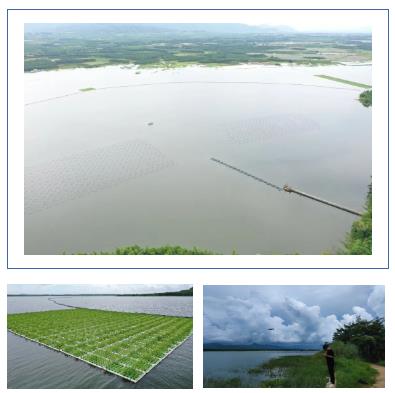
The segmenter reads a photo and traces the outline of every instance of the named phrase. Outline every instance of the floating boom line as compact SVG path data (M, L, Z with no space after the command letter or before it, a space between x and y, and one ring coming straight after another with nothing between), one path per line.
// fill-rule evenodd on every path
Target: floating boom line
M316 196L311 195L286 185L282 187L256 176L249 173L234 166L212 157L211 159L212 161L224 166L251 178L255 180L263 183L279 191L284 191L289 193L293 193L298 195L315 201L330 206L357 216L362 216L362 213L357 211L340 205L326 200Z
M278 191L283 191L283 187L276 185L275 184L256 176L251 174L236 167L226 163L218 159L214 158L209 158L213 161L224 166L236 171L242 174L252 178L257 181L261 182L277 190Z

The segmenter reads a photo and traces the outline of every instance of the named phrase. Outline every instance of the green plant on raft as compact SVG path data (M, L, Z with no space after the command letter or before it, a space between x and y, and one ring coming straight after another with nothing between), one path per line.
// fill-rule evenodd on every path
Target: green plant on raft
M180 342L180 334L182 334L182 342L187 339L192 332L192 318L168 316L83 309L72 309L18 314L8 314L7 319L8 329L16 334L24 334L29 340L33 334L36 340L57 350L61 350L72 356L78 357L87 362L135 381L141 377L155 364L167 356L168 352ZM148 346L156 356L147 357L147 350ZM167 337L160 341L153 339L160 334ZM127 352L128 347L133 348L132 359Z
M352 81L326 75L314 75L317 77L324 79L330 80L336 82L362 88L370 88L373 86L358 82L356 82Z

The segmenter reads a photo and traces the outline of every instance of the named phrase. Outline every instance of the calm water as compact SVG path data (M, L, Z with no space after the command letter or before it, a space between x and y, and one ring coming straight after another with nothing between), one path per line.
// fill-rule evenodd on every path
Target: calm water
M168 244L205 248L221 253L260 254L296 253L313 254L337 250L355 217L332 208L276 190L211 161L212 156L282 186L286 183L300 189L355 209L362 209L371 175L371 109L365 108L356 100L361 89L317 78L315 74L327 74L370 84L371 66L291 67L240 66L220 68L193 67L168 71L148 70L136 74L135 70L118 67L41 72L25 74L25 254L57 254L108 250L127 245L156 246ZM96 87L96 91L78 92L84 87Z
M204 367L203 365L204 380L211 379L223 379L240 378L243 387L259 387L259 383L263 380L268 377L263 374L249 374L247 370L268 362L272 359L287 356L309 356L316 352L304 351L204 351Z
M124 388L128 389L139 388L193 388L192 336L136 384L131 383L111 374L105 374L97 369L82 362L78 362L73 359L12 334L8 332L8 388L110 388L115 389ZM54 297L57 302L76 306L96 308L120 311L131 311L183 316L192 316L192 297L134 297L130 298L116 297ZM51 310L64 308L51 301L46 297L8 297L8 313Z

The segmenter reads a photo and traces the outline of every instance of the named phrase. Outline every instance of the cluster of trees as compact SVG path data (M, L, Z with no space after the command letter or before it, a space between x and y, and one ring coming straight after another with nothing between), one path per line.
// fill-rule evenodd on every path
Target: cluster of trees
M359 101L366 107L368 107L372 106L372 90L367 90L363 92L362 92L359 97Z
M345 248L347 254L354 255L372 255L372 185L370 185L368 190L367 201L365 207L365 211L359 220L355 221L352 226L351 231L348 235L346 240L344 244Z
M69 26L60 27L47 32L29 31L25 33L25 71L55 69L73 66L94 67L98 65L132 63L140 65L154 65L165 62L212 64L237 64L249 62L296 62L325 63L331 61L320 54L324 48L330 49L346 47L350 53L357 51L369 51L371 43L366 42L366 36L345 35L281 34L229 33L225 34L194 31L183 31L157 30L153 27L138 27L134 25L126 26L121 31L110 24L89 28L82 25L73 28ZM281 53L281 58L275 55Z
M154 296L193 296L193 287L190 287L192 288L177 291L163 292L154 293L142 294L121 294L115 295L120 297L124 296L128 297L129 296L135 297Z
M354 322L346 325L335 332L333 338L334 342L340 342L346 344L352 344L345 347L339 347L340 352L344 350L348 357L354 357L353 353L357 352L364 360L371 362L377 362L384 361L385 357L385 327L383 318L379 318L369 321L359 318ZM335 352L339 354L339 350Z

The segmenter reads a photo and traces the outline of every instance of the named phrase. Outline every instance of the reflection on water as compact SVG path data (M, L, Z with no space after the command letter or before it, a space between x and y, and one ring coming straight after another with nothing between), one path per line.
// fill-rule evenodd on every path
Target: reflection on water
M312 254L339 249L354 219L352 215L298 197L274 190L214 164L211 156L280 185L288 184L304 191L358 210L363 207L371 174L371 110L362 106L357 100L360 89L315 77L316 74L326 74L370 84L371 67L332 66L328 67L240 67L217 68L194 67L164 71L145 70L140 73L118 67L67 70L26 74L26 103L44 101L25 107L25 254L52 254L102 251L133 244L152 246L172 244L209 249L219 253L262 254L297 253ZM78 92L87 85L97 87L96 91ZM54 100L47 99L66 95Z
M115 389L152 388L192 388L193 383L192 370L192 337L175 350L141 380L135 384L126 381L114 375L102 372L96 368L68 357L12 334L8 332L7 339L7 353L8 369L7 380L8 388L111 388ZM168 315L187 316L192 316L192 297L120 297L108 296L82 297L54 297L57 302L76 306L120 311L156 313ZM8 313L51 310L64 308L51 301L46 297L8 297Z

